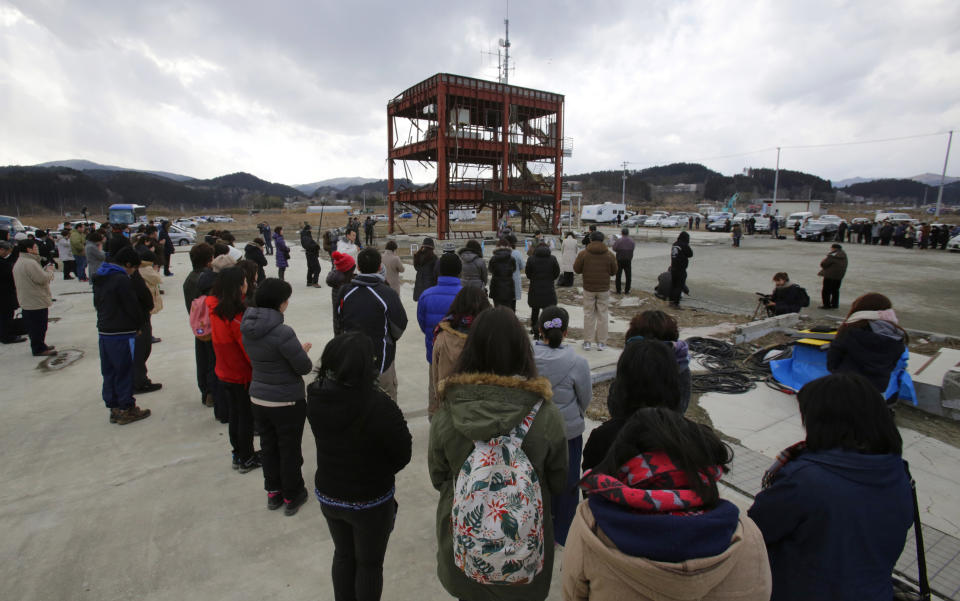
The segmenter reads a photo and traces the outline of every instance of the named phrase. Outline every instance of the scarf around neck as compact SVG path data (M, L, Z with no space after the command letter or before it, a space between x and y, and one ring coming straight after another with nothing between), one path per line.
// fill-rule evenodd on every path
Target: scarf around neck
M794 460L804 453L807 449L807 445L805 441L800 441L782 450L777 456L774 462L765 472L762 478L762 489L766 489L773 485L779 476L779 472L785 465Z
M446 322L456 330L462 333L467 333L475 317L471 315L466 315L458 317L453 315L446 315L435 327L433 331L433 337L434 343L441 330L441 323Z
M666 453L658 451L638 455L627 461L615 477L588 469L578 486L589 495L597 495L616 504L644 513L659 513L681 515L701 514L704 501L692 488L687 476L675 465ZM718 481L723 472L718 464L702 470L699 475L702 481L707 484Z

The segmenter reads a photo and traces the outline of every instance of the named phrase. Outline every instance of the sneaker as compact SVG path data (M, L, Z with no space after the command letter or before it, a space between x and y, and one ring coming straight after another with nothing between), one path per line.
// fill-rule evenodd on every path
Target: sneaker
M162 342L162 339L158 337L153 336L151 340L151 343L154 344L158 344Z
M308 498L308 495L305 489L293 499L288 500L284 498L284 515L289 517L295 515Z
M118 418L121 410L117 408L110 408L109 413L110 411L109 422L110 423L114 424L118 422Z
M162 389L162 383L149 382L149 383L140 388L137 388L136 391L139 394L144 394L156 391Z
M119 410L116 423L119 425L126 425L146 418L151 415L151 411L148 409L141 409L135 405L127 409L123 409Z
M603 343L597 343L596 348L597 351L603 351L606 349L606 345Z
M583 350L587 350L587 351L591 350L591 343L587 341L584 341L582 345Z
M57 351L52 347L50 347L45 350L40 352L41 353L34 353L34 356L52 356L57 355Z
M259 468L262 466L261 456L259 452L255 452L253 456L244 461L241 461L238 467L239 473L244 474Z
M275 510L279 508L284 505L284 500L280 491L273 491L267 493L267 506L268 510Z

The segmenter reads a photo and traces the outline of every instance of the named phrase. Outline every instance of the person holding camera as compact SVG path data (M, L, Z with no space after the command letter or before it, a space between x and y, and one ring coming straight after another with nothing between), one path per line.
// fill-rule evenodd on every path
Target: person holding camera
M781 315L791 313L799 313L801 308L809 306L810 299L805 289L794 283L790 282L788 274L784 272L778 272L773 277L774 289L769 296L764 297L766 307L771 315Z

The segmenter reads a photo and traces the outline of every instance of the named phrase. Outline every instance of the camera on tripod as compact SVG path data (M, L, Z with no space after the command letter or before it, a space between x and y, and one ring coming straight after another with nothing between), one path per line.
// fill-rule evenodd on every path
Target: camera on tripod
M775 312L774 307L767 305L773 301L773 297L771 295L760 292L754 293L758 296L756 308L752 318L757 319L760 315L764 314L768 317L774 316Z

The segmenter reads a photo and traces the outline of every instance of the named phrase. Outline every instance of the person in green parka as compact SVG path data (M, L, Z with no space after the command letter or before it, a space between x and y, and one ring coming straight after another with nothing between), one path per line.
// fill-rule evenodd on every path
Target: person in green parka
M568 467L567 444L562 415L551 401L552 393L549 380L538 376L528 336L513 312L509 308L499 307L483 312L475 318L454 375L440 382L438 389L439 407L431 422L428 458L428 466L432 484L441 494L437 509L436 531L438 543L438 576L443 586L451 595L466 601L496 600L541 601L549 594L553 565L554 539L551 516L550 496L559 494L564 486ZM541 404L521 446L533 466L542 488L544 561L542 570L527 584L482 584L467 576L455 563L451 527L451 516L456 480L462 466L474 448L474 440L487 440L510 433L541 400Z

